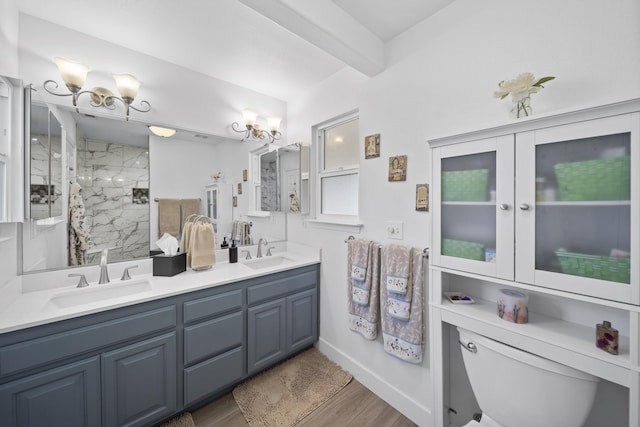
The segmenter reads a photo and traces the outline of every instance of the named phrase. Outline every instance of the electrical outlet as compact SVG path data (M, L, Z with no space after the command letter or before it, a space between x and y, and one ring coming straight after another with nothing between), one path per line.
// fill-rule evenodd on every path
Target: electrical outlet
M403 240L403 221L387 221L386 224L387 238L392 239Z

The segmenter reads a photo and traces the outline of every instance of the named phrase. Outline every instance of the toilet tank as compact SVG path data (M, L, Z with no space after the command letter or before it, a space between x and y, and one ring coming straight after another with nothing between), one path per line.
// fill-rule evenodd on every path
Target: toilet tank
M579 427L584 424L592 406L595 396L599 379L591 375L490 339L458 327L464 363L474 394L484 414L505 427L547 427L552 426ZM475 352L469 351L469 343L475 348Z

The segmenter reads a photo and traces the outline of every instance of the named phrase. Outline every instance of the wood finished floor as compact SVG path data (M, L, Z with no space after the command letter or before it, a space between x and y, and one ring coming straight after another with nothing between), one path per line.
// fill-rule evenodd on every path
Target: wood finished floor
M323 427L327 426L354 427L412 427L416 425L354 379L350 383L330 399L298 423L295 427ZM239 409L231 393L230 393L191 413L197 427L248 427L248 424Z

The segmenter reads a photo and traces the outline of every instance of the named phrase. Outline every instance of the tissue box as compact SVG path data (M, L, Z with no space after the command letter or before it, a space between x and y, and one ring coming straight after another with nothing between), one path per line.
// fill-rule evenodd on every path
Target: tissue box
M163 253L152 257L153 261L153 276L165 276L170 277L183 272L186 271L186 253L178 253L174 255L166 255Z

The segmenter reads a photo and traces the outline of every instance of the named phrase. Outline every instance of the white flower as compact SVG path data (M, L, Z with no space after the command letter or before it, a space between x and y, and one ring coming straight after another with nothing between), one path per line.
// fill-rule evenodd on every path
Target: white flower
M532 73L527 72L519 74L514 80L504 80L498 83L499 90L494 92L494 97L503 99L510 94L513 102L521 102L532 94L538 92L539 89L543 87L542 83L552 80L556 77L549 76L536 80L535 76Z
M221 176L221 172L219 171L217 172L216 172L210 175L211 177L211 178L215 179L219 179Z

